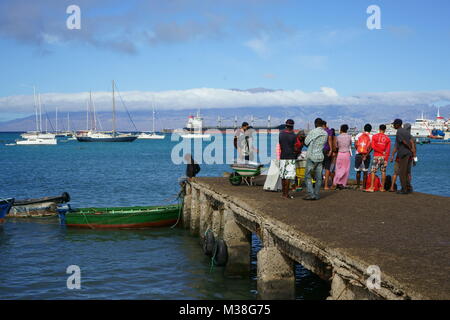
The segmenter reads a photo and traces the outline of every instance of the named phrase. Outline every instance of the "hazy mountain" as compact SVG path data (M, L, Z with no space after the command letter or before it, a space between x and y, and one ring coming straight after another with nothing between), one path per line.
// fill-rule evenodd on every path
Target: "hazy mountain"
M235 117L239 126L243 121L251 122L253 116L255 126L267 126L267 117L271 116L271 125L277 125L283 123L288 118L294 119L297 127L306 127L309 122L310 127L316 117L320 117L328 121L330 126L338 128L341 124L346 123L351 126L361 127L368 122L374 125L391 122L395 117L411 123L423 113L426 118L434 119L438 108L431 106L397 107L393 106L382 106L375 108L363 108L359 106L332 106L316 107L267 107L263 108L257 107L214 109L201 109L201 114L204 118L204 126L217 126L220 117L222 126L234 127ZM138 131L147 131L152 129L152 113L150 109L148 112L138 111L131 112L134 126L125 112L117 112L117 130L135 130L134 124ZM184 128L188 116L196 114L197 110L174 110L157 111L155 125L157 130L168 128ZM34 115L0 123L0 131L28 131L36 128ZM86 129L86 112L71 112L69 124L70 129L82 130ZM101 130L110 130L112 126L112 116L110 112L100 112L97 116L99 120L97 127ZM43 114L43 129L53 130L56 126L55 113L48 114L47 125ZM66 115L59 114L58 130L64 130L68 128ZM441 107L441 115L446 118L450 118L450 105Z

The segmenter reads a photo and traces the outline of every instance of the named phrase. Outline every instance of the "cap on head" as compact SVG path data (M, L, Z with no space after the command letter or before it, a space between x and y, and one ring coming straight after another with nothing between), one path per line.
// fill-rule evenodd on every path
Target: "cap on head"
M395 119L393 123L393 125L400 125L400 127L403 123L401 119Z
M246 122L243 122L242 125L242 127L247 127L250 125Z
M293 127L295 123L294 120L290 119L288 119L285 123L285 125L289 127Z

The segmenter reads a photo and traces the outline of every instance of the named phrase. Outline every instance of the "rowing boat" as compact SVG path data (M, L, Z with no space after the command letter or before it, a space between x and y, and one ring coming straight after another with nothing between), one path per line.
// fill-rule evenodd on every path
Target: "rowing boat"
M115 207L109 208L84 208L72 209L69 205L59 206L58 211L61 223L68 227L89 228L93 229L102 228L138 228L157 227L170 226L177 222L181 209L181 205L158 206Z
M11 211L9 217L23 218L36 217L41 217L56 216L57 214L56 209L58 204L66 203L66 202L70 201L70 196L67 192L63 192L60 196L51 196L39 198L31 199L15 200Z

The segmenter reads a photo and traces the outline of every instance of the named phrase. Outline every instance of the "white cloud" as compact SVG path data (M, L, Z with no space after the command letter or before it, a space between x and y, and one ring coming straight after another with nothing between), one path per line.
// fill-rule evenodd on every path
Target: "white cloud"
M268 41L269 39L267 35L261 35L260 37L252 39L243 44L252 50L259 56L263 58L267 58L269 57L271 52L268 46Z
M416 105L427 105L443 101L450 101L450 90L419 92L400 92L368 93L355 96L340 96L334 88L322 87L319 91L311 92L305 92L301 90L283 90L251 93L253 92L223 89L203 88L155 92L147 91L131 91L119 93L130 111L143 110L150 110L153 98L157 109L162 110L204 109L248 107L288 107L311 106L333 106L374 107L391 106L408 107ZM41 94L41 100L46 109L50 112L57 107L59 111L84 111L89 97L89 92L79 93L47 93ZM0 113L20 113L29 114L33 112L33 95L20 95L18 96L9 96L0 98ZM94 103L98 111L111 111L111 92L93 92ZM116 104L118 109L122 109L120 97L116 95Z

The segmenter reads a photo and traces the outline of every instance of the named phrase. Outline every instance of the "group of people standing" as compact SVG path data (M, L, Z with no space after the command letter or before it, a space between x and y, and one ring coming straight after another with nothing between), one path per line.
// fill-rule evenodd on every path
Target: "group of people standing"
M303 200L320 200L319 192L323 183L325 190L333 190L346 188L348 182L352 152L352 137L348 134L349 126L345 124L340 127L340 133L336 135L335 130L328 128L326 121L318 117L314 122L315 128L306 135L301 130L298 134L294 134L294 121L290 119L286 121L286 129L281 132L279 137L280 155L280 174L282 181L282 193L284 198L294 198L289 194L290 188L290 181L296 178L296 161L304 146L307 146L305 175L307 194ZM371 135L372 127L369 123L364 126L364 131L356 136L354 142L356 151L355 160L356 181L358 189L373 193L377 189L382 192L388 191L395 192L396 179L399 175L402 188L396 193L405 194L412 192L411 179L411 167L416 155L415 142L410 133L411 125L406 124L402 127L402 120L397 119L392 123L397 130L395 146L392 154L390 157L391 145L390 137L385 134L386 126L380 124L378 134ZM390 184L386 182L386 171L389 161L393 162L395 158L394 176ZM381 182L377 183L376 174L379 170L382 174ZM372 153L374 158L371 164ZM361 186L361 173L363 177Z

